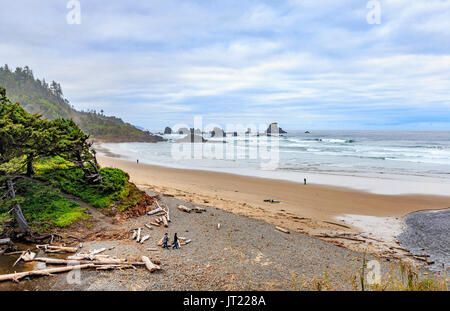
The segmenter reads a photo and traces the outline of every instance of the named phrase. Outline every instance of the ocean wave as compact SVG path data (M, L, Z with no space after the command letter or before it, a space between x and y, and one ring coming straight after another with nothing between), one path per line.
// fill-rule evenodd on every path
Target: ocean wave
M355 141L356 140L350 139L346 139L328 138L317 138L316 141L324 142L329 143L354 143Z

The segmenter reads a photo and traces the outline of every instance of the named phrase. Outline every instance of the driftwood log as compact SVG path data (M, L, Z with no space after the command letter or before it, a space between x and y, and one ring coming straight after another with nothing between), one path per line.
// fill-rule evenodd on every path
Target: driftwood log
M154 226L158 227L161 225L159 223L155 221L151 221L150 224Z
M178 208L180 210L184 212L189 213L193 210L192 209L187 207L183 205L179 205Z
M76 253L78 250L78 248L74 247L69 247L57 246L45 244L46 245L36 245L36 248L43 250L47 252L58 251L63 252Z
M160 212L166 212L160 207L159 207L154 210L148 212L147 214L150 215L156 214Z
M164 225L164 227L168 227L168 221L166 216L162 216L162 220Z
M142 238L140 242L140 244L142 244L151 237L149 236L151 235L146 235L143 237Z
M145 228L146 226L149 230L153 230L153 226L152 228L149 224L145 224Z
M277 230L284 233L289 234L290 232L289 230L278 226L276 226L276 230Z
M137 234L137 238L136 239L138 243L141 239L141 230L143 229L139 228L138 227Z
M94 264L90 263L89 264L77 265L63 267L55 268L40 270L35 270L26 272L14 273L10 274L0 275L0 282L3 281L13 281L17 282L21 279L25 277L32 276L48 276L52 274L66 272L71 271L77 269L84 269L94 267Z
M148 257L144 256L141 257L141 258L143 262L144 262L146 267L150 272L154 272L154 271L162 269L160 267L160 266L153 263L152 262Z

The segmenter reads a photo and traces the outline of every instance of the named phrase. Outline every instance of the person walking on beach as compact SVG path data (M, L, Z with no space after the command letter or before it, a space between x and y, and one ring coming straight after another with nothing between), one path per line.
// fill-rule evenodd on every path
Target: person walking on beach
M137 164L139 164L139 159L137 159Z
M178 249L179 247L178 242L179 244L178 240L177 233L174 234L174 239L172 247L172 249Z
M165 233L163 240L163 248L169 249L168 244L169 240L168 233Z

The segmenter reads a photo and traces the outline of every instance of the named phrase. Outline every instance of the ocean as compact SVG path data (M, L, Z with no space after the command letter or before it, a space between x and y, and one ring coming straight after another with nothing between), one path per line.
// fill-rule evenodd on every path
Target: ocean
M229 135L225 138L212 138L207 135L203 137L216 144L205 143L187 144L174 144L184 135L163 135L169 141L154 144L142 143L103 144L106 148L131 160L139 159L143 163L182 168L210 170L246 175L303 182L305 177L311 183L345 187L381 194L406 194L410 193L440 195L450 195L450 131L386 131L312 131L308 134L301 131L290 131L281 137L270 137L250 135L240 135L236 137Z

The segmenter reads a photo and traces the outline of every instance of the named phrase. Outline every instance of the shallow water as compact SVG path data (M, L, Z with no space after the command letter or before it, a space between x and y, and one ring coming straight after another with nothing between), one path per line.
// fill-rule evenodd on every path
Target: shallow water
M435 263L429 267L433 270L442 270L442 264L444 264L447 269L450 267L450 209L437 211L428 211L418 212L407 215L404 219L407 228L398 237L401 246L407 249L415 255L423 255L424 253L430 256L428 261L434 261Z

